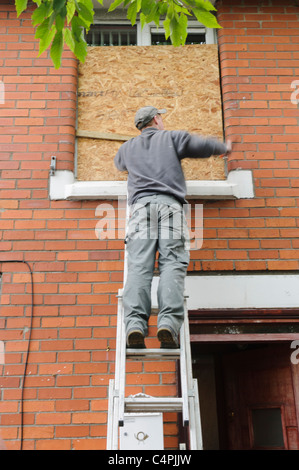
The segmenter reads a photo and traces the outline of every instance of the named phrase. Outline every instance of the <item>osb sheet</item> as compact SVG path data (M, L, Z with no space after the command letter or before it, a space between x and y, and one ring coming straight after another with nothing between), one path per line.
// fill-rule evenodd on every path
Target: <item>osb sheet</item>
M222 138L222 120L217 45L192 45L176 48L169 46L90 47L85 63L79 65L78 104L78 129L83 130L114 133L136 136L140 133L134 126L134 116L137 109L143 106L152 105L158 108L166 108L168 112L163 117L166 129L182 130ZM77 138L77 179L82 180L125 180L127 175L114 168L113 158L122 142L85 138ZM218 156L207 159L184 159L182 163L186 180L225 179L224 160Z

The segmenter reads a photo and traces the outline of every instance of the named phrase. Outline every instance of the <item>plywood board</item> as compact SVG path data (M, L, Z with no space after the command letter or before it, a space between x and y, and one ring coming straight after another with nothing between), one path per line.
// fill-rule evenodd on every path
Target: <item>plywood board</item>
M221 102L217 45L191 45L177 48L168 46L90 47L85 63L79 65L78 102L78 129L82 131L95 131L100 134L107 133L135 136L140 133L134 126L134 117L137 109L143 106L152 105L158 108L166 108L168 112L163 117L166 129L181 130L216 137L223 139ZM126 174L119 172L114 166L113 159L118 149L123 142L110 140L77 137L77 179L82 180L126 180ZM183 169L187 180L225 179L224 160L218 156L207 159L183 159Z

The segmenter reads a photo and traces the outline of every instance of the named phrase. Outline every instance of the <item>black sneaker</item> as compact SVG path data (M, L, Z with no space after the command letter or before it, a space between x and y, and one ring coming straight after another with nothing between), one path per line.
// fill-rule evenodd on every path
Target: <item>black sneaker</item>
M145 348L144 337L144 336L141 330L135 329L137 330L130 330L127 335L127 348L137 349L141 349Z
M158 329L157 336L161 344L161 348L170 349L175 349L179 348L179 345L177 340L174 334L171 330L171 329L166 327L162 327Z

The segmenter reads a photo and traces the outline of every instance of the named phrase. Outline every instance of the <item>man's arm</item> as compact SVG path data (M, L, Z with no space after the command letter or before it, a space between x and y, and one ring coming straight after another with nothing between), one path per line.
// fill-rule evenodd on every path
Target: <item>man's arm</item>
M176 147L177 152L180 158L205 158L209 157L213 155L220 155L229 153L232 149L231 140L225 143L213 138L206 137L202 137L197 135L193 135L186 132L179 132L174 134L174 140Z
M126 171L127 169L123 160L122 155L122 148L120 148L114 158L114 163L117 169L121 171Z

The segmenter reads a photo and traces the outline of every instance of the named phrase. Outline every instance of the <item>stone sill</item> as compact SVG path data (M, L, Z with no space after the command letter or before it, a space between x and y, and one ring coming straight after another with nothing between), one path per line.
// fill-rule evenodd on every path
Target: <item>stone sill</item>
M109 200L127 197L127 181L79 181L75 180L73 172L64 170L66 171L55 171L54 175L50 175L49 186L49 198L52 200L92 200L105 199ZM187 199L211 199L215 200L220 199L235 199L254 198L254 187L252 174L252 170L234 170L228 173L227 180L213 180L209 181L205 180L187 181Z

